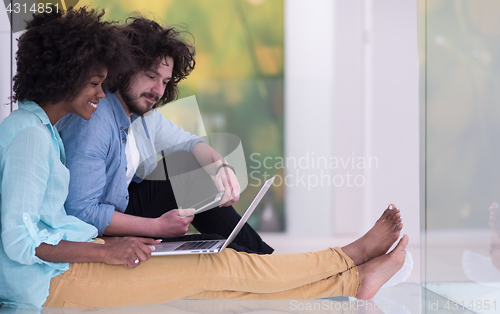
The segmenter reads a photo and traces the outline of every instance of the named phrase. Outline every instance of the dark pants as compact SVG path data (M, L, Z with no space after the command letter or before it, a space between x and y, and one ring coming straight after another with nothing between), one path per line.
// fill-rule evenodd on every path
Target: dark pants
M200 172L194 177L189 175L176 177L182 177L182 193L175 194L167 174L167 180L144 180L140 183L132 182L129 186L129 204L125 212L127 214L150 218L156 218L173 209L179 208L175 198L186 198L185 196L191 194L199 194L200 189L195 188L201 181L205 181L205 186L210 183L213 187L209 193L205 187L205 194L198 197L204 199L211 195L215 195L217 191L210 176L206 172L204 177L200 179ZM177 238L164 239L164 241L170 241L212 239L224 239L229 236L241 217L232 206L224 207L216 207L196 215L192 222L193 226L201 233ZM254 229L246 223L229 247L242 252L264 254L271 254L274 250L264 242ZM170 173L191 173L185 169L192 167L194 157L189 153L175 153L174 156L167 156L166 163ZM165 172L162 159L158 164ZM195 162L197 168L201 167Z

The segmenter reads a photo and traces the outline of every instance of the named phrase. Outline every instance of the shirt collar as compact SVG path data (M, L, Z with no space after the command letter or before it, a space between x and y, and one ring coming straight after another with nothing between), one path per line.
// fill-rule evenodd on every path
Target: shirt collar
M52 138L55 150L59 152L59 157L61 162L65 165L66 157L64 147L61 139L59 134L57 130L51 123L49 118L43 108L36 103L32 101L25 101L23 102L19 102L19 108L30 112L36 115L40 120L42 124L47 126L48 130L52 133Z
M117 122L120 127L127 128L131 125L131 121L125 112L125 111L121 103L116 94L117 93L112 93L108 90L104 89L105 95L105 99L108 100L110 106L114 114L115 118Z
M43 109L36 103L32 101L22 101L24 102L19 102L19 108L26 110L36 115L44 125L48 125L52 126L50 122L49 118Z

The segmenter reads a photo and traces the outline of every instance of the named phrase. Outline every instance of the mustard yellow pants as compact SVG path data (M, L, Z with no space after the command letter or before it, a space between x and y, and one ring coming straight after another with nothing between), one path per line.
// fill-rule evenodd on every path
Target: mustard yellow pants
M228 248L219 253L213 254L153 257L133 270L120 265L109 265L102 263L72 263L69 270L51 280L49 295L43 307L70 308L95 308L118 307L158 304L177 299L244 299L248 300L307 299L337 296L355 296L359 282L357 268L349 257L339 248L332 248L318 252L291 254L263 255L240 253Z

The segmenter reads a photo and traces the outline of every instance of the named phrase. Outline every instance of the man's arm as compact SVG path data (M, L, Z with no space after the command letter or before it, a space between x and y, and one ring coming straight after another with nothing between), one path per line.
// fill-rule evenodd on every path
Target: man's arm
M174 209L169 211L158 218L146 218L129 215L115 211L109 225L103 234L110 236L124 236L122 235L166 238L179 237L184 236L188 229L189 224L194 218L194 208L188 209Z
M106 163L107 154L114 153L110 143L113 139L111 126L107 125L107 120L98 115L94 114L93 118L88 121L74 115L69 115L61 119L57 125L66 150L66 166L70 172L70 182L68 196L65 205L66 212L96 227L99 235L103 234L111 220L117 204L112 204L102 198L106 188L108 193L118 191L110 191L107 179L107 171L118 171ZM126 195L123 195L123 211L126 206Z
M147 128L154 128L155 132L154 144L157 152L164 151L167 155L172 152L178 150L191 151L197 160L209 175L215 175L215 185L220 192L224 192L224 196L219 204L222 206L229 206L238 201L241 190L237 179L233 170L227 167L218 168L222 164L228 164L221 155L213 149L200 138L189 133L165 118L159 111L154 110L148 118L149 122Z
M182 217L192 215L189 211L181 213L177 210L171 211L156 219L132 216L123 213L128 203L125 170L125 162L121 161L121 151L115 148L112 142L121 140L111 132L118 132L110 127L111 123L101 116L97 115L87 122L79 117L73 117L74 121L62 121L60 133L66 147L67 159L67 166L70 171L70 178L69 194L65 206L68 213L98 228L99 235L126 236L138 236L159 237L163 238L183 236L187 230L189 224L193 217ZM109 180L119 180L119 182L106 182ZM105 162L113 158L115 162Z
M238 201L241 191L240 185L232 168L222 166L227 163L221 155L206 143L200 142L195 145L192 152L196 159L209 175L215 175L215 184L218 190L224 194L219 206L230 206Z

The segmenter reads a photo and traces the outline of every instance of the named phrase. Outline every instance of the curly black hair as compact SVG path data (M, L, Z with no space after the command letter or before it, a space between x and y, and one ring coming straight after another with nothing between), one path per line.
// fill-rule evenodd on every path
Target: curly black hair
M92 71L107 69L108 73L107 81L114 81L122 74L130 71L134 66L127 39L123 36L115 22L101 22L104 10L99 13L93 9L82 8L76 9L69 8L66 14L53 8L52 13L33 14L33 19L27 23L26 31L18 40L18 50L16 55L17 67L17 73L14 77L13 101L24 101L29 100L41 105L74 99L84 87L85 83Z
M166 56L173 57L174 65L171 79L167 85L164 93L154 107L156 108L174 100L178 97L178 83L189 75L195 66L195 47L183 39L183 35L190 33L186 32L179 32L173 27L164 28L154 21L141 17L129 17L121 28L123 33L128 38L135 61L135 69L122 77L120 80L106 86L110 91L115 92L120 89L124 90L128 89L132 78L137 72L149 70L158 65Z

